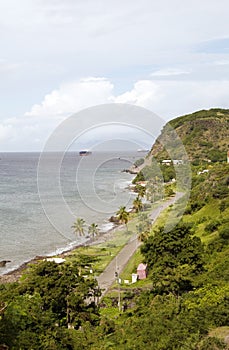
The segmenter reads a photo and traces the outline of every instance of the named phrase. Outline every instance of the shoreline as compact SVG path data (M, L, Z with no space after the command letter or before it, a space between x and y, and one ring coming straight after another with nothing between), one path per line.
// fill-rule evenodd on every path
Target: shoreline
M19 267L0 276L0 284L11 283L17 282L20 278L25 270L29 267L30 264L36 264L45 259L54 257L63 258L69 256L76 250L82 247L98 245L106 242L112 240L114 237L116 232L124 229L125 225L121 224L114 224L114 227L110 229L105 232L100 234L94 238L89 239L83 243L78 244L67 250L59 254L50 255L38 256L20 265ZM151 220L155 222L158 217L169 205L173 204L184 195L180 192L177 192L176 195L169 198L165 202L161 203L158 202L158 206L155 208L150 210L149 216ZM133 218L128 223L135 219Z
M70 255L74 251L79 248L87 246L91 246L103 243L110 239L115 232L123 228L123 225L119 223L109 220L114 216L112 216L107 219L107 224L112 224L113 226L105 231L101 231L95 238L91 238L87 239L83 242L76 243L69 247L57 248L56 252L52 252L42 255L37 255L21 263L18 267L14 267L10 270L1 274L0 275L0 284L17 282L20 278L25 270L27 269L30 264L35 264L39 262L48 258L58 257L63 258ZM125 189L132 193L134 191L128 186L132 183L132 179L128 185ZM130 212L134 209L130 208Z
M91 238L82 243L77 244L59 253L55 254L39 255L24 262L19 266L16 268L1 275L0 276L0 284L11 283L17 282L20 278L25 270L29 267L30 264L36 264L43 260L47 259L48 258L57 257L64 258L68 256L73 252L79 248L87 246L91 246L103 243L110 239L115 234L116 230L121 230L124 226L121 224L114 224L114 226L105 232L98 234L95 238Z

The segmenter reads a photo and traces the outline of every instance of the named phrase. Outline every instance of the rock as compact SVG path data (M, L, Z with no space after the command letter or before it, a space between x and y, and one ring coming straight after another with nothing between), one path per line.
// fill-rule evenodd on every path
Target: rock
M10 263L12 261L8 260L4 260L0 261L0 267L5 267L6 263Z
M123 169L122 172L129 173L133 175L134 175L138 174L139 170L138 168L133 168L135 169L131 168L129 169Z
M115 216L111 216L109 220L111 222L117 224L119 224L119 221L117 217Z

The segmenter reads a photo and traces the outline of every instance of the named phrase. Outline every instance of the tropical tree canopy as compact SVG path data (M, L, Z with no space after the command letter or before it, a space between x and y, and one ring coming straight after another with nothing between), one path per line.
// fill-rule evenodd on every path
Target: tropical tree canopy
M85 221L85 220L81 218L77 218L77 219L73 225L72 227L75 233L76 234L80 236L83 236L84 235Z
M92 223L88 228L88 234L94 238L94 237L98 235L99 232L98 225L94 223Z
M127 225L127 224L129 220L129 213L130 212L126 211L126 207L125 206L121 206L117 212L116 215L118 216L118 220L122 223L126 225Z
M133 203L133 207L137 213L138 212L141 211L143 207L143 204L140 198L139 197L138 195L134 200Z

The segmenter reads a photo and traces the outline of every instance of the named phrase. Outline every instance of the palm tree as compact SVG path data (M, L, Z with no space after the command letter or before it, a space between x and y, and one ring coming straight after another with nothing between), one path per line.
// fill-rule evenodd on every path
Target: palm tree
M77 219L74 223L72 227L74 230L74 232L80 236L83 236L84 235L85 221L85 220L81 218L77 218Z
M129 220L129 212L126 211L126 207L125 206L121 206L117 212L116 214L118 217L118 219L121 223L126 225L127 231L128 229L128 228L127 224Z
M92 223L88 228L88 234L94 239L95 236L98 235L99 232L98 225L94 223Z
M134 200L133 203L133 207L137 213L138 212L141 211L143 207L143 204L140 198L139 197L138 195Z
M138 196L143 198L144 197L146 192L146 188L143 186L139 184L137 185L136 186L136 190L138 194Z
M138 240L141 242L145 242L149 237L149 232L147 231L141 231L138 235Z

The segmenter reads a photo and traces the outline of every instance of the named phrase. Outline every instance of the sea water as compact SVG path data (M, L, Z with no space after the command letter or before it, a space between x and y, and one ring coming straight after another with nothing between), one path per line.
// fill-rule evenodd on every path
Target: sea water
M29 260L39 255L49 255L63 251L86 240L85 237L79 237L73 232L72 225L78 217L83 218L88 226L93 222L98 224L101 232L105 232L113 227L108 220L110 216L115 214L119 206L124 205L129 209L135 196L129 192L128 186L134 176L121 171L130 167L139 157L139 152L125 152L119 153L111 152L107 153L97 152L85 157L80 157L77 152L70 152L65 154L60 167L58 176L59 180L59 188L58 192L53 185L53 172L46 172L44 179L45 183L45 195L38 192L39 179L37 177L37 170L40 153L0 153L0 260L10 260L6 267L0 269L0 275L20 266L24 262ZM64 214L66 208L70 214L68 221ZM53 154L49 154L49 163L51 168ZM87 226L85 226L85 234L87 234ZM83 167L78 165L86 163ZM40 202L43 197L43 203Z

